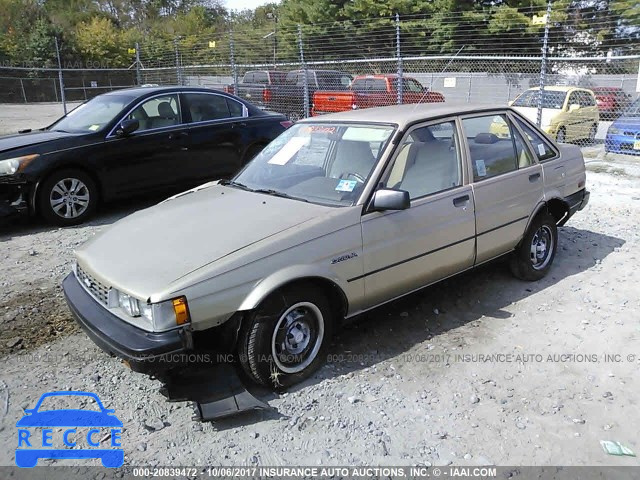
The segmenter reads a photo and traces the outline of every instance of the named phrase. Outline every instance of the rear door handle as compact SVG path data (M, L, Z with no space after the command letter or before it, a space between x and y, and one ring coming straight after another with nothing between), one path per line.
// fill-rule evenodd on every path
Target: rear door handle
M535 182L541 177L540 173L536 173L529 176L529 181L533 183L534 182Z
M468 205L470 199L469 195L463 195L465 196L458 197L453 199L453 203L455 207L463 207L467 205Z
M247 125L247 123L245 122L237 122L233 124L232 127L246 127Z

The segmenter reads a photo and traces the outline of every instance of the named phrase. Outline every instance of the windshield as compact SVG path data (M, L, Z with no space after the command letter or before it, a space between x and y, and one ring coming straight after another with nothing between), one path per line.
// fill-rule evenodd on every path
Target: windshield
M90 133L99 131L107 125L123 110L125 106L131 102L132 97L123 95L102 95L94 98L77 107L51 126L50 130L74 133Z
M638 99L632 103L624 112L622 116L633 117L640 117L640 99Z
M558 91L545 90L543 97L543 108L558 109L562 109L567 94L566 92ZM521 107L530 107L537 108L540 96L540 90L528 90L523 93L513 102L512 106Z
M239 188L244 188L321 204L339 206L349 206L355 203L385 148L394 131L394 127L365 124L345 124L301 123L293 126L273 141L235 177L231 184Z

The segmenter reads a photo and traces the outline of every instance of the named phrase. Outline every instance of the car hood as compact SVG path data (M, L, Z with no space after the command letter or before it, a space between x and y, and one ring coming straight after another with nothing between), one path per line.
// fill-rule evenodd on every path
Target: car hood
M9 151L29 146L32 146L61 139L67 137L74 136L74 134L64 132L52 131L37 131L28 133L3 136L0 136L0 154Z
M137 212L118 222L82 246L76 253L79 264L83 269L105 283L138 298L146 299L155 293L164 290L177 280L200 268L280 233L309 221L334 208L256 193L219 185L215 185L184 193L148 209Z
M640 117L619 117L612 125L612 127L623 130L630 131L636 133L640 132Z

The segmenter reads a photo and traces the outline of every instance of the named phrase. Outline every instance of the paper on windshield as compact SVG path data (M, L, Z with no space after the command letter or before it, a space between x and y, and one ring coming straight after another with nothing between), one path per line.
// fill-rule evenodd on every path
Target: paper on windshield
M387 128L350 127L349 127L348 127L342 137L342 140L375 142L384 142L388 137L391 130Z
M284 165L288 163L293 157L293 156L299 152L301 148L309 143L310 139L309 137L294 137L286 144L270 159L268 161L269 164Z

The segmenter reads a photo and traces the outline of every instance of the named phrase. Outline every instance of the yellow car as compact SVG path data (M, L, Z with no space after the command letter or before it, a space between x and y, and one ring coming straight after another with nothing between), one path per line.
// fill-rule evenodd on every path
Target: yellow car
M552 86L544 88L541 129L559 142L571 142L587 140L592 143L595 139L599 120L599 114L594 93L589 89L566 86ZM533 122L537 122L537 116L540 88L536 87L525 91L512 102L511 106ZM504 126L496 124L493 133L499 136Z

